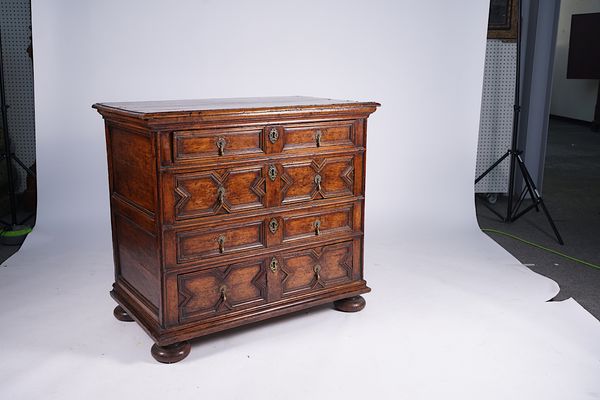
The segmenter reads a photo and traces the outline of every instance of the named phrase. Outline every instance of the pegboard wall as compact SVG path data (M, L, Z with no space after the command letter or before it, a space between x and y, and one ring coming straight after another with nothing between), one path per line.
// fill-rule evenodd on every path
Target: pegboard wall
M516 43L492 39L487 41L480 122L476 169L476 177L482 173L503 155L511 146L512 136L516 65ZM509 177L509 159L506 159L475 186L475 193L507 193Z
M6 102L9 107L7 112L8 126L14 154L29 168L35 161L35 129L33 78L33 63L27 51L31 38L31 23L30 0L1 0L0 5L0 26L1 32ZM26 187L26 174L20 167L15 166L18 176L16 187L17 192L22 192ZM5 168L3 163L0 167Z

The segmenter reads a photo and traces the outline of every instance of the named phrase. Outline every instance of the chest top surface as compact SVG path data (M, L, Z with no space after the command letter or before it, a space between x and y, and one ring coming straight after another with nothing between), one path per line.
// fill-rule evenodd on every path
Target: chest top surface
M289 111L331 110L335 109L344 110L358 108L376 108L380 104L373 102L363 102L347 100L338 100L325 98L298 96L284 96L282 97L259 97L237 98L194 99L182 100L148 101L118 102L97 103L92 106L100 111L118 114L125 114L143 119L170 117L177 115L209 114L214 113L225 114L229 113L236 114L243 112L251 113L256 112L264 113L268 112L279 113Z

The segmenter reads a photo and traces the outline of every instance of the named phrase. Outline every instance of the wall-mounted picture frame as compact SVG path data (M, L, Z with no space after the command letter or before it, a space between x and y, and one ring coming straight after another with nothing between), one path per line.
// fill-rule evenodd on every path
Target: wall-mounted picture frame
M516 41L518 33L518 0L490 0L490 7L488 25L488 39L502 39L508 41Z

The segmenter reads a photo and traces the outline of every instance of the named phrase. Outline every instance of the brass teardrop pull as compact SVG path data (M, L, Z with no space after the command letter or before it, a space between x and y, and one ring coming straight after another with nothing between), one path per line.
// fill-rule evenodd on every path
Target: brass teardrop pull
M319 193L321 190L321 185L322 179L321 175L317 174L314 178L314 182L316 186L316 189Z
M223 156L226 143L226 140L222 137L221 137L216 141L217 149L218 147L219 156Z
M226 194L225 188L222 186L220 186L217 191L218 199L219 204L222 205L224 204L225 196L225 192Z
M321 225L321 221L320 220L316 220L314 223L315 235L318 236L321 234L320 229Z
M321 130L317 130L315 134L316 147L321 147L322 132Z
M320 281L320 276L321 266L318 264L317 263L314 267L315 277L317 281Z
M227 289L225 285L222 285L219 289L219 291L222 302L226 302L227 301L227 297L226 292Z
M218 243L219 247L219 251L220 253L224 253L225 249L224 246L225 242L225 238L226 239L224 235L222 235L217 238Z

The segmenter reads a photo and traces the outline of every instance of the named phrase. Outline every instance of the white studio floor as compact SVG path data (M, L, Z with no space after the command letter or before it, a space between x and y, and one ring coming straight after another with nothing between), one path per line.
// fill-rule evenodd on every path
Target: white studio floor
M111 315L114 304L108 294L112 280L112 256L107 232L98 235L99 241L73 234L69 243L62 243L43 230L36 231L18 254L0 269L1 337L3 356L0 360L0 399L93 399L118 398L171 399L199 398L238 399L480 399L597 399L600 395L600 323L574 301L546 302L558 292L557 284L528 270L479 231L447 238L396 238L393 243L377 244L367 238L365 272L372 292L366 295L367 307L361 313L344 314L325 307L192 342L192 353L179 364L161 365L150 356L151 339L134 323L119 322Z
M52 1L34 0L31 8L34 51L36 142L39 205L37 226L21 250L0 269L0 400L185 399L236 400L350 399L573 400L600 398L600 323L574 301L546 302L560 291L556 283L530 271L477 229L472 201L489 9L489 3L471 0L458 7L449 1L301 1L185 1L179 4L157 0ZM365 276L373 292L366 295L367 307L358 314L344 314L325 307L192 342L192 352L182 363L161 365L150 356L151 339L136 324L119 322L111 315L115 304L109 295L113 273L103 119L89 107L95 102L263 96L272 95L305 95L378 101L383 105L369 121L367 220L378 214L388 227L366 223ZM431 236L413 233L414 225L438 233ZM470 228L442 229L441 224L466 226ZM401 229L409 233L384 236Z

